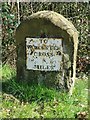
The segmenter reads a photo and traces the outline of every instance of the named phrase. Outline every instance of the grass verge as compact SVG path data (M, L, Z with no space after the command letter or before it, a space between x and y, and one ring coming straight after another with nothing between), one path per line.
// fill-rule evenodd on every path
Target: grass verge
M0 97L2 100L0 107L1 105L1 110L0 114L2 118L75 118L78 113L81 114L88 113L88 81L84 79L82 80L76 80L75 88L74 89L73 94L70 98L69 95L65 92L59 92L52 88L53 89L46 88L45 86L33 85L31 86L27 84L19 83L17 82L15 77L16 75L15 70L14 70L7 65L2 68L2 90L0 93Z

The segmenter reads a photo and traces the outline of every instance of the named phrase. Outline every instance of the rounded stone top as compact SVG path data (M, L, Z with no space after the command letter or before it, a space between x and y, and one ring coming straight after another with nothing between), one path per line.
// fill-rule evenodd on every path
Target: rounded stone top
M68 33L70 37L74 37L72 36L76 33L78 37L78 32L72 23L65 18L65 17L60 14L53 11L49 11L45 10L43 11L41 11L34 13L27 18L27 19L31 20L29 19L44 19L48 20L54 24L56 26L62 29L63 30L64 30Z
M20 39L24 40L22 39L26 38L24 37L29 35L32 36L36 36L34 35L38 36L43 29L44 31L47 30L48 32L48 36L50 32L51 35L52 34L56 35L56 34L60 35L59 34L60 31L61 37L67 37L65 38L71 41L73 41L74 45L74 46L78 45L78 32L77 30L71 22L66 19L68 18L66 18L62 15L56 12L47 10L43 10L45 11L39 11L30 15L29 17L25 17L21 23L18 27L16 31L16 39L17 41L21 41ZM51 25L53 26L53 30L50 29L52 29ZM37 27L39 30L39 31L35 28ZM22 34L22 36L19 35ZM46 22L41 22L44 21ZM47 24L50 23L52 24ZM43 25L45 26L42 26ZM33 29L30 29L31 28ZM72 39L69 39L70 38Z

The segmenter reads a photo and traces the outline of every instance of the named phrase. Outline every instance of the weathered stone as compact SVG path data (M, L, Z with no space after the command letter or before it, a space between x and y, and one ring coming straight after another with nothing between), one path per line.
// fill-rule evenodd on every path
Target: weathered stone
M78 33L74 25L61 15L55 12L51 11L40 11L38 12L33 14L22 22L21 23L17 29L16 34L17 55L17 79L20 81L29 82L30 84L32 83L41 84L45 84L45 85L50 87L51 86L57 88L69 88L67 84L72 80L70 91L71 93L75 82L76 63L77 48L78 46ZM62 38L63 49L62 56L62 60L63 58L61 65L62 66L60 71L49 71L27 70L26 67L26 40L27 36L29 38L38 38L42 37L53 38ZM44 35L46 36L41 36Z

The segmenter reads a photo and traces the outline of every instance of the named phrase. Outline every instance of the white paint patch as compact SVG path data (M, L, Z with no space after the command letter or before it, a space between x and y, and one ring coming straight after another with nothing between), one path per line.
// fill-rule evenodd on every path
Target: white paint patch
M27 55L26 64L26 68L30 70L34 70L47 71L59 71L60 69L60 64L62 60L62 54L61 56L62 48L62 39L54 38L26 38L26 51Z

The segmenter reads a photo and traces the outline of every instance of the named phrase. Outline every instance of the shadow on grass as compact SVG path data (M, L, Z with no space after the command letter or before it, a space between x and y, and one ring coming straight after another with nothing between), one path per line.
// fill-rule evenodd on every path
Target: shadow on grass
M59 92L53 88L48 88L43 85L34 85L36 84L31 85L26 83L19 82L17 81L15 76L10 79L6 80L5 79L2 83L2 93L5 93L13 96L17 99L22 102L22 101L24 102L28 102L30 103L34 101L40 102L41 101L50 101L54 99L55 97L58 98L58 97L60 93L61 92Z
M76 95L70 98L69 97L66 92L58 92L57 90L45 87L45 86L36 85L32 85L25 83L19 83L16 79L16 77L12 77L11 79L7 79L2 82L2 89L3 97L5 101L4 104L5 102L4 106L9 104L10 108L13 101L14 104L15 102L14 106L20 107L21 110L21 107L19 106L27 105L26 111L30 110L30 105L34 108L34 112L38 110L39 110L38 114L40 115L43 114L42 109L43 111L47 109L47 115L48 113L47 105L51 110L49 111L51 111L50 116L52 116L52 111L55 110L56 112L56 116L63 116L64 118L68 116L68 114L72 114L70 115L71 117L73 116L74 118L78 111L86 111L85 114L87 113L87 109L86 104L84 108L80 106L80 102L81 104L83 100L83 104L85 103L86 99L79 95L81 94L77 91L76 90ZM67 113L71 110L75 112ZM64 110L63 114L62 115L62 110ZM83 83L82 86L82 91L84 87L83 88ZM28 105L27 102L30 103L28 107ZM78 86L79 88L81 87L79 86ZM77 92L78 93L78 97L77 94ZM10 100L9 101L9 102L6 101ZM17 103L19 103L19 104L15 104ZM23 106L22 109L24 109ZM60 114L57 113L61 112L60 113ZM81 81L80 84L81 86ZM13 112L13 107L12 110ZM43 107L44 105L44 109ZM29 106L29 110L28 108ZM54 114L53 115L54 117Z

